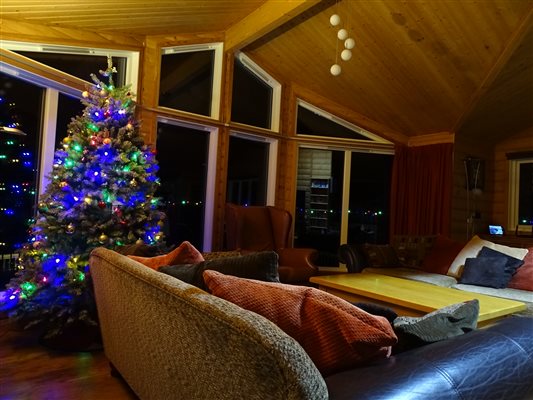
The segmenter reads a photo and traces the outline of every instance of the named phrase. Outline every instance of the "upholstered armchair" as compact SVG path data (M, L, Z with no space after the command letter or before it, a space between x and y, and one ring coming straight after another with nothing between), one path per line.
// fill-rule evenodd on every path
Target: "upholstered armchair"
M228 250L239 250L243 252L274 250L279 256L279 271L280 281L284 283L308 283L309 278L317 273L318 269L315 263L318 257L318 250L306 248L294 248L289 246L289 237L292 221L291 213L283 209L271 206L250 206L246 207L228 203L225 212L226 245Z

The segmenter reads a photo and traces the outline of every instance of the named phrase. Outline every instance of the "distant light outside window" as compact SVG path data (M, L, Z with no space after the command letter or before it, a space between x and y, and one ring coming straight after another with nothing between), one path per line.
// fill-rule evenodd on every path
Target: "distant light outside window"
M163 52L161 60L160 85L159 92L159 105L165 107L211 117L212 111L213 87L215 68L215 50L203 50L201 51L173 52L167 53Z
M271 128L273 93L273 88L251 71L236 57L234 63L233 86L231 118L232 121L258 127L269 129Z
M92 83L91 73L95 74L100 80L103 77L97 71L107 69L107 56L103 55L69 54L65 54L57 52L47 52L29 51L13 50L17 53L51 67ZM112 57L113 65L117 69L117 73L113 77L115 85L119 87L125 85L126 79L127 58L123 57Z
M252 140L231 136L230 138L228 162L227 191L227 202L243 205L266 205L269 152L269 143Z
M519 179L518 218L518 225L533 225L533 162L523 163L520 164Z
M187 240L199 249L203 249L205 204L206 200L207 170L209 145L209 133L204 131L183 126L159 122L158 127L156 149L160 169L158 173L161 183L160 187L156 195L162 198L163 210L167 216L165 231L167 244L173 246Z

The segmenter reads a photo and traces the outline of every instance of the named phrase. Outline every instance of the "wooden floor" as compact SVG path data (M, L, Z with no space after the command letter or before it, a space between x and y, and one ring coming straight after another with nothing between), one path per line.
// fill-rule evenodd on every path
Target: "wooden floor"
M63 352L51 350L40 344L35 334L19 330L12 326L8 319L0 319L0 400L107 400L138 399L122 379L111 376L108 362L103 351L87 352Z

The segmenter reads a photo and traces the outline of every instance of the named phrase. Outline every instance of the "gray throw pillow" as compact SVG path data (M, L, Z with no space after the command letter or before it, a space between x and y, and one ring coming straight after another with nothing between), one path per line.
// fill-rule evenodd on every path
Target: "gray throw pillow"
M440 341L472 331L477 328L477 321L479 314L479 302L476 298L465 302L453 304L449 306L436 310L421 317L411 317L405 316L399 317L394 320L393 325L395 332L398 336L400 341L404 339L404 334L418 339L421 343L430 343Z
M196 264L190 264L166 266L160 267L157 271L170 275L204 290L207 290L202 274L206 270L212 270L217 271L226 275L230 275L242 278L252 279L269 282L279 282L278 267L278 261L279 257L277 253L273 251L264 251L241 256L233 257L218 258Z

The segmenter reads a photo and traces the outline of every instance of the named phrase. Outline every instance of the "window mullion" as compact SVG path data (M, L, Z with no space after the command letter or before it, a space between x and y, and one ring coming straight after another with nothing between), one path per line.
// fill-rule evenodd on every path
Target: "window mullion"
M42 194L48 184L48 177L52 170L54 160L55 144L55 139L57 123L58 103L59 93L56 89L47 88L45 93L43 113L42 136L42 140L40 156L39 183L39 193Z

